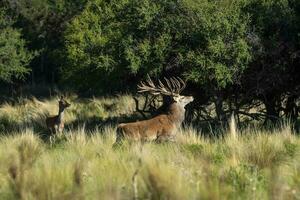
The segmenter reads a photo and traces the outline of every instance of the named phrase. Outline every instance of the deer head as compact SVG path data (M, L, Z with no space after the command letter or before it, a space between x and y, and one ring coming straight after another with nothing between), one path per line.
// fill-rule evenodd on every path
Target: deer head
M67 102L64 98L64 96L61 96L59 100L59 110L60 112L64 110L66 108L70 106L71 104Z
M141 93L147 92L153 95L162 95L171 96L174 101L175 102L179 105L184 108L184 107L195 99L191 96L185 96L179 94L185 89L186 85L186 84L181 78L177 77L171 77L170 79L164 78L165 82L165 84L161 81L159 80L157 85L154 84L149 75L148 76L146 82L141 81L138 87L138 92Z

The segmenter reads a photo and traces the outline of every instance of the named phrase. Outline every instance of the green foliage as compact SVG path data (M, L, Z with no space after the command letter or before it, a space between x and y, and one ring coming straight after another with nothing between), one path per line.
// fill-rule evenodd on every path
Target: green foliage
M22 31L22 38L26 40L26 44L31 51L35 51L39 53L30 63L31 73L30 79L34 83L42 82L53 83L58 80L58 68L61 64L61 57L60 52L63 38L61 35L65 28L65 24L84 7L86 0L59 0L55 1L49 0L20 0L16 1L4 0L0 6L7 8L9 14L15 18L14 27L20 28Z
M115 16L118 11L118 7L114 9L106 5L106 3L102 1L95 1L88 3L84 11L78 16L73 19L65 33L66 55L67 62L63 69L64 79L71 83L76 83L78 88L88 88L102 84L101 77L112 77L109 75L115 75L111 72L116 72L114 67L117 66L118 59L118 45L120 45L120 41L122 36L119 29L120 24L115 22Z
M248 18L242 15L241 10L242 6L239 2L228 6L220 2L198 1L194 2L186 1L151 1L147 0L139 1L112 1L108 3L99 0L89 2L83 12L71 21L65 33L65 41L67 63L63 70L64 77L67 81L76 82L78 87L99 86L104 81L110 81L116 84L122 84L123 78L148 74L158 76L169 71L174 71L185 74L187 78L201 84L215 83L217 87L224 87L229 83L235 82L251 59L250 48L246 40Z
M190 27L195 30L194 35L196 41L191 40L191 43L195 45L198 41L198 46L193 46L186 56L189 69L185 73L188 78L200 84L216 87L224 87L228 84L236 83L251 59L250 47L247 41L247 35L249 19L248 16L242 13L243 4L238 1L233 1L228 4L224 3L227 1L211 2L205 6L201 1L195 1L198 2L192 12L194 13L188 21L196 22Z
M19 30L12 27L12 21L5 11L5 9L0 9L0 81L10 82L14 79L24 79L24 77L31 69L27 67L32 58L33 54L28 51L25 46L25 40L21 38L21 34Z

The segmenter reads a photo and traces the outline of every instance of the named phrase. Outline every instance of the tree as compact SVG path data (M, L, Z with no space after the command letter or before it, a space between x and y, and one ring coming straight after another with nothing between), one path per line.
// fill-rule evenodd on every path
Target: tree
M9 15L8 16L4 7L0 7L0 80L6 82L11 82L16 79L20 80L25 78L25 75L29 73L30 69L28 66L29 63L33 57L33 54L26 49L25 44L25 40L21 38L21 34L19 30L12 27L13 21Z
M60 52L63 42L62 34L66 25L72 17L81 11L85 4L86 0L58 0L54 1L50 0L20 0L16 1L12 0L4 0L3 3L9 10L11 16L15 16L15 21L14 26L22 30L22 38L24 38L29 49L38 53L34 59L30 62L31 74L30 78L32 83L56 83L59 79L59 68L62 57L60 56Z
M65 42L67 62L63 69L63 77L73 85L83 88L91 87L98 88L104 83L113 89L117 85L121 86L130 81L143 78L147 74L158 77L184 74L186 78L200 85L209 85L218 88L225 87L227 83L235 82L251 58L249 48L245 39L248 21L246 17L242 16L239 2L228 6L225 2L197 1L162 1L138 0L124 1L109 1L98 0L89 2L83 12L72 20L65 33Z
M249 36L250 42L252 46L253 61L243 76L243 80L241 93L245 96L251 96L251 99L256 99L261 101L265 104L266 115L268 120L275 121L280 118L280 114L283 110L287 116L291 115L294 111L299 94L299 39L299 9L299 5L298 1L289 1L285 0L273 1L270 0L266 1L253 0L248 2L244 10L251 18L251 22L250 27L252 31ZM297 118L297 115L293 114L293 118ZM284 104L285 100L287 103L286 107Z

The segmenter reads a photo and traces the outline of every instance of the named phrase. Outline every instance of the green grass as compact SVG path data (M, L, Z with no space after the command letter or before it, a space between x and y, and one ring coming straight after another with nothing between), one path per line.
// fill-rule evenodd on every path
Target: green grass
M130 96L125 95L117 98L107 98L87 100L77 100L75 96L69 98L73 105L66 113L67 128L63 135L55 137L51 143L39 135L48 133L43 129L44 118L50 113L55 114L57 110L55 99L40 101L36 99L26 100L17 105L3 104L0 108L0 124L3 133L0 139L0 199L136 199L274 199L300 199L300 138L296 136L288 125L284 125L276 131L268 132L253 128L237 131L233 120L229 130L223 130L225 137L221 139L209 139L199 136L198 132L191 127L178 132L176 142L162 144L148 143L142 144L125 142L120 148L112 148L115 138L115 123L125 120L127 116L135 116L134 109L134 104Z

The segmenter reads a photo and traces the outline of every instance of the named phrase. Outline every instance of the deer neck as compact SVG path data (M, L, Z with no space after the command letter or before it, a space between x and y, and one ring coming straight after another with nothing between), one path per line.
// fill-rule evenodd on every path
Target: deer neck
M58 123L59 123L63 122L64 118L64 109L60 109L58 115Z
M179 126L184 120L185 114L185 108L177 103L175 102L171 104L169 108L168 115L170 120L175 123L178 123Z

